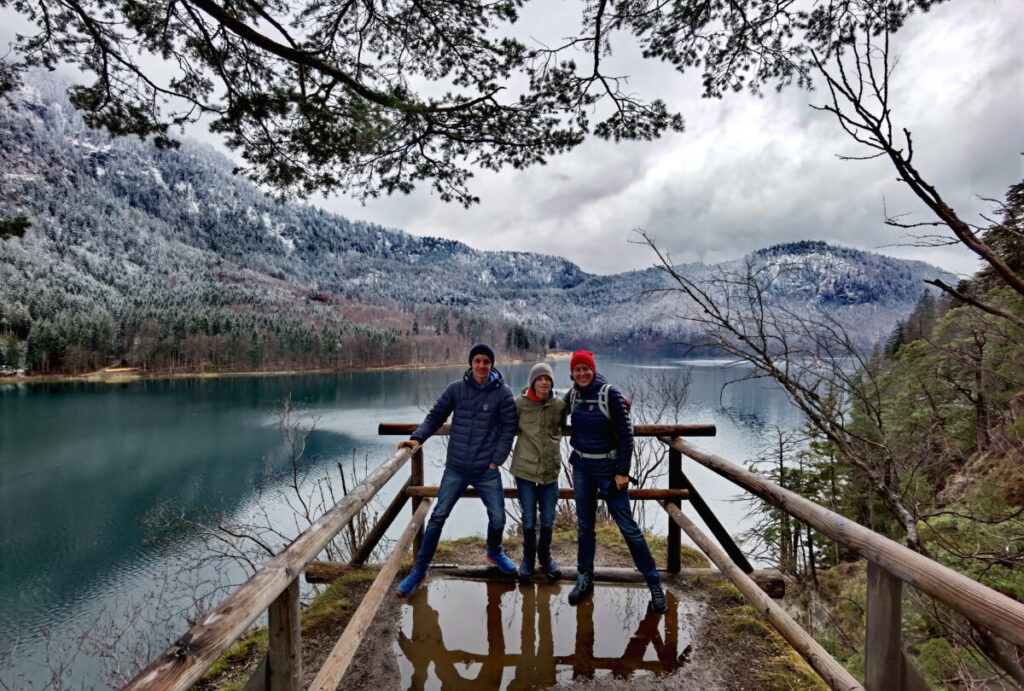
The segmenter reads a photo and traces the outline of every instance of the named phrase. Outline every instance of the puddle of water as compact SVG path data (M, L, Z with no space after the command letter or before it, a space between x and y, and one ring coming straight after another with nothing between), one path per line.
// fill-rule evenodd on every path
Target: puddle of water
M699 606L667 592L669 611L662 615L647 612L650 591L640 586L597 584L592 598L574 608L566 602L572 583L519 586L510 583L436 579L429 580L402 609L400 630L395 649L405 689L540 689L568 681L609 677L624 679L669 673L685 665Z

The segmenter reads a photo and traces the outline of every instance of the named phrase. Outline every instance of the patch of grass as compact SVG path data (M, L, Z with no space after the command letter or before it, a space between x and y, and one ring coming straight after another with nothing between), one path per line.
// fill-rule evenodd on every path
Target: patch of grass
M775 691L788 691L800 689L829 689L808 664L762 616L756 608L748 604L740 591L728 581L712 584L726 599L726 608L720 614L721 627L732 634L756 640L754 644L762 649L768 663L756 673L756 679L760 684L759 688Z
M685 545L680 545L680 564L682 568L710 568L711 564L704 554L695 548ZM652 553L659 566L664 566L664 562L667 556L667 537L658 535L647 535L647 540Z
M351 591L353 586L370 583L377 577L377 571L369 569L357 569L346 573L331 583L302 613L302 628L304 632L313 630L324 624L332 621L340 614L347 611L353 607L351 600Z
M767 669L763 670L759 677L764 684L764 688L776 691L805 690L803 689L828 690L828 686L813 670L808 663L773 630L770 635L776 640L775 645L778 652L770 658ZM782 649L778 649L781 643Z
M595 531L597 544L605 547L627 549L620 532L615 524L607 524L598 526Z
M552 539L553 543L562 543L560 542L577 543L578 535L576 528L560 530L554 531Z
M470 536L451 540L446 540L439 543L433 559L434 562L443 562L464 549L478 548L483 554L487 548L485 539L478 536Z
M261 627L251 632L248 636L238 641L211 666L201 678L201 682L208 682L211 687L222 688L215 683L218 678L232 671L237 667L243 665L254 657L259 657L267 650L268 632L267 627ZM244 686L245 680L240 684Z

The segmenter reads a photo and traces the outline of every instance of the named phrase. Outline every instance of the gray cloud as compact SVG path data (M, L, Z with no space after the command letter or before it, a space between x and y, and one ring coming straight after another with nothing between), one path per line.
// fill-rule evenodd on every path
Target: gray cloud
M791 90L757 97L739 93L720 100L700 100L695 80L627 54L622 71L637 75L631 83L639 94L660 96L687 116L687 132L650 143L615 144L593 141L539 169L478 174L474 186L482 204L469 210L445 205L422 190L404 199L379 200L362 207L348 199L324 201L326 207L421 234L455 238L482 249L533 250L566 256L590 271L606 273L650 266L651 251L631 243L631 228L644 227L677 261L728 259L769 244L812 238L924 260L967 274L977 267L973 257L960 248L934 249L885 246L900 242L900 232L883 225L884 213L911 213L907 220L927 220L927 209L896 180L896 172L886 160L840 162L835 154L862 155L866 152L843 134L832 116L809 108L824 103L827 93ZM1002 197L1007 186L1020 179L1020 122L1024 121L1021 57L1017 44L1022 14L1016 0L996 0L990 3L948 3L912 20L893 40L899 62L893 81L894 124L913 130L916 163L956 210L970 218L991 207L976 196Z

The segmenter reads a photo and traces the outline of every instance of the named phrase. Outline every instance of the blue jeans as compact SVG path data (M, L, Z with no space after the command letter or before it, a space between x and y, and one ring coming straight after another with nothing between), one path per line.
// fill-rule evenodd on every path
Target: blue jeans
M553 528L555 519L555 513L558 496L558 483L541 484L517 478L515 480L522 509L522 526L524 530L535 530L539 503L540 523L542 528Z
M643 534L632 515L627 492L616 488L613 476L590 476L574 464L573 469L573 479L578 525L578 552L577 565L579 571L593 571L596 547L595 522L598 494L602 496L628 547L637 568L649 581L658 578L656 566Z
M443 473L439 487L437 502L426 525L420 550L416 554L413 569L422 572L427 570L436 550L443 526L460 495L470 486L475 487L488 513L487 552L490 557L500 553L505 523L504 498L501 476L498 469L487 469L478 473L465 473L446 467Z

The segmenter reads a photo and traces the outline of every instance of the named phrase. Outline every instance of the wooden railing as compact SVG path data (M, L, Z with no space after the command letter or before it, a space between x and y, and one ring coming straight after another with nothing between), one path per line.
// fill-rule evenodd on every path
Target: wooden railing
M268 617L268 651L245 689L295 690L301 688L302 670L299 579L306 568L339 532L344 529L411 457L411 476L350 559L349 565L358 566L367 560L408 501L412 502L413 518L344 631L333 652L316 677L312 689L336 689L355 651L360 637L383 600L406 552L411 548L419 549L429 497L436 496L436 488L424 487L423 453L421 448L413 455L407 449L396 452L296 539L261 568L208 615L176 641L129 682L125 689L188 689L266 612ZM714 436L714 425L636 426L636 436ZM696 495L696 491L676 484L665 490L630 490L633 498L676 503ZM410 434L416 424L380 424L379 434ZM679 572L677 535L674 561L670 552L669 569ZM515 498L515 490L505 490L506 498ZM437 434L448 434L447 424Z
M698 462L839 543L868 562L867 586L866 677L864 685L869 689L928 689L924 679L906 658L901 641L901 607L902 583L907 583L961 614L974 623L997 634L1016 646L1024 646L1024 605L943 565L722 458L679 438L660 438L674 450ZM803 630L793 631L777 624L772 615L767 617L833 688L858 688L860 683L841 675L838 663L818 648L809 647L812 640ZM705 549L712 561L731 579L737 571L722 554L713 555ZM669 507L670 515L693 537L698 533L681 514ZM754 601L764 613L763 602Z
M268 612L269 644L267 657L257 673L263 678L252 681L252 688L283 689L298 689L302 677L301 658L299 580L304 569L376 494L410 457L409 451L401 450L388 459L282 551L263 566L199 623L194 626L139 673L125 688L130 689L187 689L203 675L207 669L225 653L263 612Z
M1024 605L688 442L680 436L713 436L714 425L688 426L636 426L635 436L656 436L669 446L668 490L629 490L634 499L658 501L669 515L667 571L681 574L679 555L681 532L685 532L718 568L720 574L730 579L811 665L833 689L926 689L924 680L905 659L900 641L901 587L905 581L1015 645L1024 646ZM317 565L324 568L350 568L365 563L407 502L412 502L413 517L310 688L321 690L338 688L362 636L389 591L405 554L421 540L424 521L436 488L424 487L423 448L412 454L406 449L392 455L332 508L137 675L126 689L188 689L264 612L268 612L269 650L245 689L299 690L302 680L299 578L331 540L360 512L411 457L410 477L346 565ZM753 569L684 473L681 462L684 454L818 530L868 561L867 672L863 687L767 595L781 596L781 581ZM678 506L686 498L717 539L717 545L684 516ZM381 434L408 434L416 425L387 424L380 427ZM455 569L457 574L469 577L494 576L494 571ZM633 574L607 572L607 580L629 580ZM516 497L514 490L505 490L506 499Z

